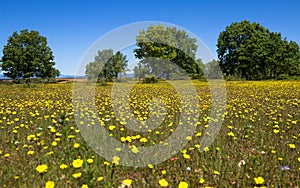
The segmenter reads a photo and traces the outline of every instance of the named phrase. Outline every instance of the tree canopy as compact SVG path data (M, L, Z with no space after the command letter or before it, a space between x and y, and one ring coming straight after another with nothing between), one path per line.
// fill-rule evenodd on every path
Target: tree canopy
M280 33L272 32L255 22L251 23L247 21L233 23L220 33L217 44L218 50L217 48L218 57L220 61L220 66L223 72L226 76L230 75L248 79L259 79L278 78L279 76L284 74L289 75L294 75L299 74L300 68L299 57L300 57L298 44L292 41L288 42L285 38L283 39Z
M13 79L24 79L28 82L30 82L30 78L35 77L39 77L45 79L52 78L60 74L59 70L55 69L54 66L55 65L53 52L47 45L47 38L40 35L38 31L28 31L27 29L21 31L20 34L18 32L14 32L8 39L7 44L4 46L1 67L4 72L4 75Z
M86 67L86 69L85 73L87 76L88 80L97 81L101 81L99 80L104 79L107 81L112 81L113 78L118 79L119 74L125 71L128 65L127 66L128 59L127 61L126 55L124 55L119 51L114 54L112 49L107 49L103 50L99 50L97 55L95 57L94 61L89 63Z
M166 62L170 62L184 70L187 74L192 75L201 75L203 74L199 64L202 60L196 60L197 40L188 36L186 32L182 30L178 30L174 27L165 27L161 25L155 26L149 26L147 30L142 30L136 38L136 43L137 47L134 51L136 57L141 59L141 63L135 70L138 76L145 75L145 70L143 67L147 69L147 74L154 74L165 79L169 79L172 73L178 71L176 67L171 65ZM142 70L142 74L138 73L139 70Z

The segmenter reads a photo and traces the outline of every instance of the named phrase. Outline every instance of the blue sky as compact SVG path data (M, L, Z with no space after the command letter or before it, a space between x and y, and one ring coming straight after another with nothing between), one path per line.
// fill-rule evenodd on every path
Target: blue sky
M244 20L248 20L257 22L272 31L281 32L283 36L300 44L300 23L299 18L300 2L296 0L292 1L273 0L233 1L186 1L156 0L146 1L138 0L118 1L116 0L104 1L48 0L10 0L10 1L0 1L1 12L0 10L0 55L2 58L2 51L8 37L15 31L19 31L23 29L36 30L48 38L48 44L55 54L56 68L61 70L62 74L75 74L80 61L90 46L100 37L114 29L130 23L146 21L157 21L166 22L180 26L187 29L192 32L204 41L215 57L216 41L220 32L233 22Z

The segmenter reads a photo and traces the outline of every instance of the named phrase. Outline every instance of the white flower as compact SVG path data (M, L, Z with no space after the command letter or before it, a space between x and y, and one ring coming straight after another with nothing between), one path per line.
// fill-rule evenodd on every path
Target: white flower
M246 164L244 160L241 160L238 164L239 169L240 168L244 165Z

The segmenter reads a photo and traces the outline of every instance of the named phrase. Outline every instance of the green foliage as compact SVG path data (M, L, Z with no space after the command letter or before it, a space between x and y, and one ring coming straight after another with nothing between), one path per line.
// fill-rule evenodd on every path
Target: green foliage
M47 45L47 38L39 34L39 32L35 31L22 30L19 35L16 31L9 37L7 43L4 47L1 67L4 72L4 75L13 79L23 79L27 82L30 82L30 78L34 77L38 77L47 80L56 76L60 74L59 70L55 69L54 66L55 65L53 52L51 50Z
M87 65L86 68L85 74L86 74L89 81L92 81L103 82L103 78L107 81L112 81L114 77L117 81L118 79L118 75L126 70L127 66L128 66L126 56L124 55L120 52L119 51L114 55L112 49L105 49L107 50L98 51L98 53L95 57L95 60Z
M207 63L206 65L205 63L205 69L204 73L206 77L206 78L213 79L219 79L223 78L222 70L221 69L219 65L219 61L217 60L212 60L212 61Z
M158 82L158 78L154 75L152 74L148 75L150 74L146 74L143 80L143 83L157 83Z
M196 38L190 38L184 30L178 30L174 27L165 27L161 25L156 26L150 26L146 31L142 30L136 38L138 48L134 49L135 56L141 60L141 64L135 69L136 77L140 78L145 75L145 71L148 74L154 74L161 78L170 79L170 74L175 71L176 72L179 68L184 70L188 74L203 74L200 66L201 60L195 60L195 54L197 50Z
M228 76L233 76L248 79L263 79L276 78L282 74L295 75L300 74L300 64L299 60L300 54L298 44L292 41L288 42L286 39L282 39L281 34L272 32L257 23L251 23L247 21L233 23L220 33L218 40L217 47L218 58L220 59L220 66L223 72Z

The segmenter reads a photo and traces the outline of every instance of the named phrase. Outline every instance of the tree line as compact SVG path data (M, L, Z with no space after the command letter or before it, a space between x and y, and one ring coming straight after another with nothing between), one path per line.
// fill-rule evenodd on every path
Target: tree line
M141 61L133 68L134 76L138 79L143 79L150 76L165 79L181 79L187 76L193 78L216 78L227 77L241 78L249 80L272 79L277 79L283 76L300 76L300 54L299 45L294 41L289 41L278 32L273 32L257 23L244 20L246 21L235 22L228 26L220 33L216 43L218 59L208 63L204 64L201 60L196 58L196 54L198 47L196 38L190 37L185 31L172 27L165 27L162 25L150 26L145 30L140 31L136 39L136 47L133 51L135 57ZM8 39L7 43L4 47L1 62L1 68L5 76L9 77L16 80L22 79L28 82L34 77L48 80L59 75L60 71L53 66L55 65L53 52L47 44L47 38L41 35L36 31L23 30L19 33L15 31ZM88 80L99 81L118 81L121 74L126 72L128 65L128 60L126 56L119 51L114 53L112 49L104 49L98 51L93 61L87 64L85 73Z

